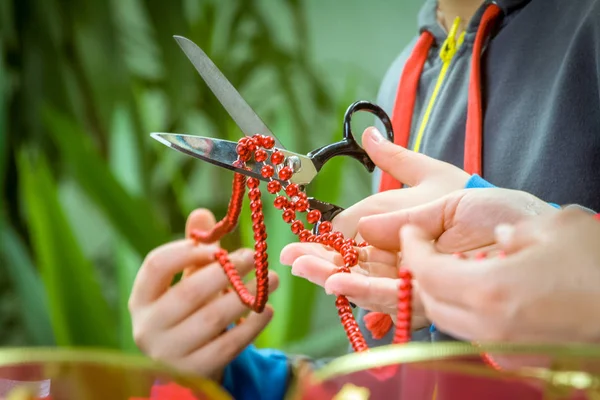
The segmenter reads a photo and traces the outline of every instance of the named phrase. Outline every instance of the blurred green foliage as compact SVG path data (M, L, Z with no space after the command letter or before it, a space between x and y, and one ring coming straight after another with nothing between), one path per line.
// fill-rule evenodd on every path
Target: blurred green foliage
M242 135L172 38L173 34L186 36L202 47L290 150L306 152L340 138L343 112L355 99L355 81L346 82L347 90L335 96L309 58L305 9L301 0L275 1L277 17L260 2L205 0L106 0L7 0L0 3L0 18L2 62L0 69L0 180L4 193L0 216L0 275L2 345L102 346L137 352L132 340L127 301L135 275L146 253L164 242L182 237L187 215L197 207L209 208L220 219L225 213L230 194L231 173L175 152L150 139L151 131L191 133L237 140ZM346 348L346 340L336 315L333 298L278 265L279 249L295 239L273 209L266 208L270 264L281 276L281 287L271 298L276 318L258 340L258 345L291 349L316 356L333 354ZM357 163L333 160L309 188L311 195L345 206L369 193L368 176ZM246 211L237 230L222 242L228 249L251 244L251 225Z

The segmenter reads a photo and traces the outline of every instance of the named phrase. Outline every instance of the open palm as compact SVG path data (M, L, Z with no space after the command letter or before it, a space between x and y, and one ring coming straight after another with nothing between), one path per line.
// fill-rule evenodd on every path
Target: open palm
M390 251L400 251L399 231L405 225L409 224L418 226L426 232L431 240L435 240L437 250L443 253L478 251L493 248L495 244L495 228L498 224L505 223L513 224L527 218L558 211L554 207L530 194L513 190L492 188L490 189L467 189L454 192L435 201L416 207L390 213L362 218L359 222L358 230L362 237L372 245L380 249Z

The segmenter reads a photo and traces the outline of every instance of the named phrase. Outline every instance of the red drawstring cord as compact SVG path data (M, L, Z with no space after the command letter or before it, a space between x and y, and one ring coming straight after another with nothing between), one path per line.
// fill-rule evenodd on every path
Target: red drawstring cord
M483 116L482 96L481 89L481 56L484 44L493 26L494 22L501 13L501 9L495 5L490 5L485 11L482 17L480 24L474 43L471 62L471 73L469 85L468 110L467 116L464 152L464 170L470 174L477 174L483 177L482 168Z
M424 31L421 35L404 67L398 88L391 119L396 144L403 147L407 147L409 139L419 80L430 49L434 39L433 35L429 31ZM381 179L379 191L382 192L387 190L398 189L402 187L402 183L399 182L390 175L384 172Z

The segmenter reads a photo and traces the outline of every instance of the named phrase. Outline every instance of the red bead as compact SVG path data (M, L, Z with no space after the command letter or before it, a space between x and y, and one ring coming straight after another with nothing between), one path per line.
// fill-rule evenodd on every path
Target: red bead
M263 220L263 214L259 211L255 211L257 212L253 212L252 211L251 218L254 224L255 223Z
M319 226L319 233L326 233L331 231L332 230L332 226L331 222L327 221L323 221Z
M259 180L255 178L248 178L247 181L247 187L251 189L257 188L259 185Z
M405 268L400 268L402 269L399 269L398 275L400 279L412 279L412 275L410 271L409 270Z
M314 224L320 220L321 216L321 212L318 210L314 209L314 210L309 211L307 215L307 222L311 224Z
M260 134L254 134L252 137L257 146L265 147L263 145L263 142L264 136Z
M255 212L259 211L262 207L262 202L259 198L259 200L254 200L250 202L250 207L253 212Z
M290 179L293 173L292 169L288 166L285 166L280 170L278 175L280 179L285 181Z
M356 241L354 239L350 238L348 239L346 239L345 242L346 243L353 247L356 246Z
M401 279L398 285L398 289L402 291L412 290L412 285L410 281L406 279Z
M287 223L291 223L295 218L295 212L291 209L286 209L283 214L282 216L283 220Z
M288 200L283 196L277 196L274 201L274 204L275 208L280 209L282 209L287 206L288 202Z
M252 227L253 227L253 231L258 232L262 232L266 231L266 228L263 222L261 221L254 223Z
M274 151L271 156L271 160L272 164L277 165L283 163L284 159L284 155L283 153L279 151Z
M261 175L265 178L269 178L273 176L274 174L274 167L270 165L263 165L263 166L261 169Z
M481 260L486 258L487 256L487 252L479 252L475 255L475 259L477 260Z
M349 252L353 250L353 246L350 244L346 242L344 242L339 251L341 253L342 257Z
M304 226L302 222L298 220L296 220L292 222L291 227L292 232L297 235L298 234L304 229Z
M257 148L257 144L255 140L252 138L248 138L247 147L249 151L253 153Z
M222 256L227 256L228 252L224 249L220 249L216 251L214 255L216 260Z
M255 249L255 251L262 252L266 251L267 249L267 243L264 241L260 241L256 242L254 247Z
M289 184L285 189L286 194L290 197L293 197L297 195L299 191L299 188L297 184Z
M333 243L332 247L337 251L340 252L340 251L344 244L344 240L341 238L336 238Z
M411 292L407 291L400 291L398 295L398 301L406 301L411 299Z
M262 139L262 146L267 149L270 149L274 146L275 142L274 138L270 136L264 136Z
M302 192L299 192L297 195L298 200L308 199L307 198L307 197L306 193Z
M261 196L261 193L259 188L254 188L250 190L249 189L248 196L250 199L251 200L259 200Z
M278 193L281 189L281 183L278 181L274 181L276 180L269 182L267 185L267 189L269 193L274 194Z
M289 200L288 199L288 203L286 208L289 208L295 210L296 208L296 202Z
M251 157L252 153L249 151L247 147L239 148L239 145L236 149L238 156L238 158L242 161L248 161Z
M257 149L254 154L255 161L257 162L261 162L265 161L268 157L268 153L264 150L262 149Z
M295 207L296 211L303 212L304 212L308 209L309 205L309 204L308 200L304 199L303 199L296 201Z
M266 240L267 236L266 232L255 232L253 236L254 240L257 241L262 241Z
M308 238L312 235L310 231L305 229L299 233L299 236L298 236L301 242L306 242Z
M348 253L344 255L343 259L345 264L348 266L353 266L357 264L358 260L358 254L355 252L348 252Z

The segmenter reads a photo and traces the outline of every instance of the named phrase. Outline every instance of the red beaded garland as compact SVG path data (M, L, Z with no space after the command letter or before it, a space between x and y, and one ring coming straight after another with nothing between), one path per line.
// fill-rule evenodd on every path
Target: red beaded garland
M240 214L245 186L249 188L248 195L250 202L255 252L254 256L257 281L256 296L252 296L244 285L227 252L221 249L215 253L215 259L221 264L232 286L244 304L256 312L262 312L268 298L268 261L266 240L267 236L258 179L245 177L236 173L234 177L234 185L227 215L209 232L192 232L191 236L194 240L209 243L215 242L235 227ZM276 209L282 210L282 218L301 242L317 242L330 247L340 253L345 264L337 269L336 273L350 273L350 269L358 263L358 248L367 245L366 243L357 244L354 239L344 239L343 234L339 232L334 232L330 221L322 221L319 225L318 236L306 229L301 221L296 219L296 212L307 212L307 223L316 224L322 219L320 210L310 210L306 193L302 192L298 185L289 182L293 174L292 168L285 166L278 171L279 179L287 183L284 190L289 199L282 195L277 195L273 203ZM271 136L255 135L240 139L237 148L239 165L244 165L253 155L256 162L263 163L261 170L262 177L269 180L266 188L270 194L279 194L283 187L281 183L273 179L275 172L274 166L283 164L285 160L284 154L277 150L272 153L270 158L271 164L266 163L269 158L266 150L273 148L275 141ZM411 294L412 290L410 272L401 272L401 281L398 291L399 300L395 342L409 341L410 335ZM354 350L358 352L369 349L354 317L348 300L343 296L337 296L336 303L339 317Z

